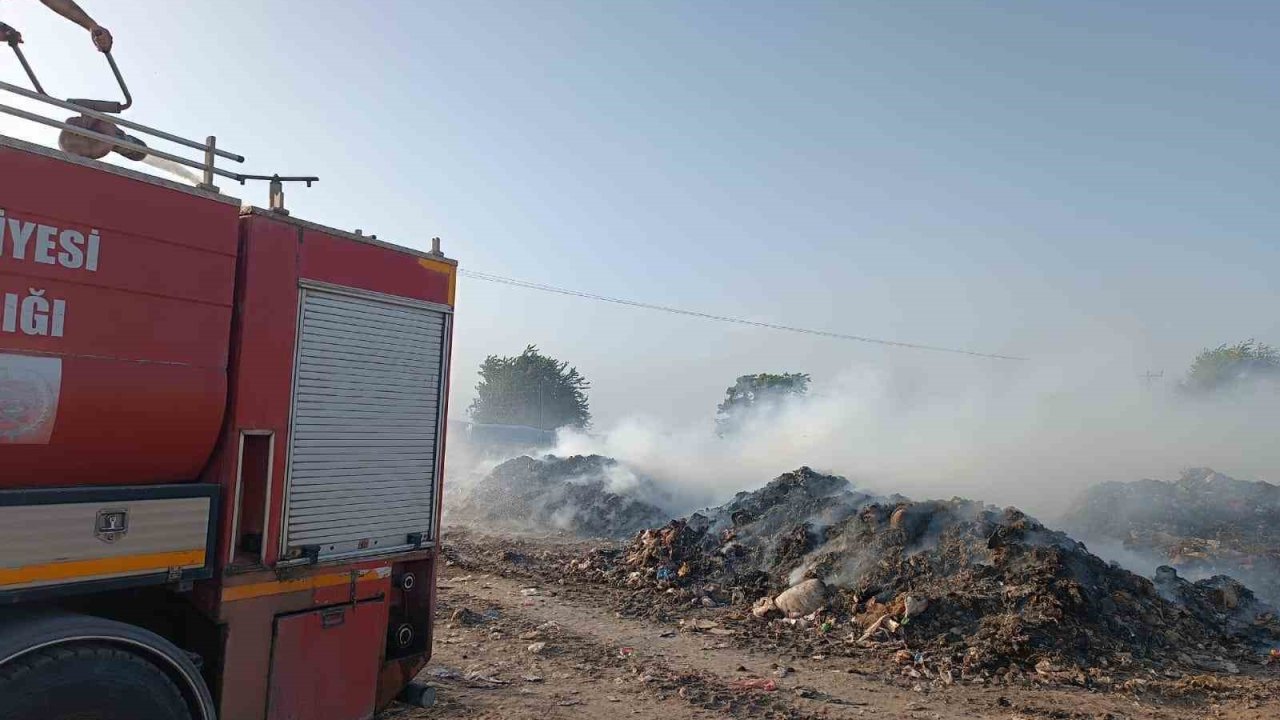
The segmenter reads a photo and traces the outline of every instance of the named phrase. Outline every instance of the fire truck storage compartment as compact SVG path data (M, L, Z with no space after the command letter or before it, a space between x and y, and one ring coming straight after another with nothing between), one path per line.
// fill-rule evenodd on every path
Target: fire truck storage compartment
M286 514L285 557L313 554L320 558L378 553L431 540L435 519L442 398L446 369L449 308L424 302L354 290L306 287L302 291L295 373Z
M76 488L0 490L0 601L10 592L77 583L102 583L125 581L167 582L208 577L211 571L214 520L217 516L219 486L209 484L184 484L102 488L90 486Z
M193 481L208 461L221 427L227 391L227 367L237 251L239 202L124 169L69 159L64 154L0 137L0 308L0 488L171 483Z
M271 660L268 720L365 720L372 716L377 688L377 679L387 615L385 598L341 605L276 618Z

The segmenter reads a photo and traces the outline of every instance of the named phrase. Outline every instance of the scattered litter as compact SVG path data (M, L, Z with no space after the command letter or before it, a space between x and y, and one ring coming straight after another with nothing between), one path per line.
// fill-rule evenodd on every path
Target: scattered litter
M542 653L545 649L547 644L546 642L536 642L529 645L527 649L530 653L534 654L538 654Z
M474 671L467 674L464 679L471 687L482 688L488 688L509 685L510 681L504 680L492 675L486 675L478 671Z
M774 603L778 609L792 617L808 615L819 609L825 602L826 589L824 583L817 579L810 579L791 587L774 598Z
M771 596L766 596L756 601L752 608L752 616L759 618L766 618L779 615L782 611L779 609Z
M871 639L878 633L884 630L890 632L894 631L886 627L886 623L892 623L893 622L889 614L886 613L875 620L857 640L858 643L864 643Z
M758 678L744 679L731 682L729 687L739 690L760 690L768 692L772 692L777 690L777 684L774 679Z
M904 612L902 622L906 623L908 619L918 616L927 609L929 604L927 599L916 595L907 595L904 600Z
M533 587L529 588L525 588L520 590L520 594L525 597L538 596L540 593L538 589Z
M621 647L618 652L618 656L621 658L626 658L631 656L635 652L633 647Z
M486 617L467 608L459 608L453 612L450 617L450 621L463 625L471 626L485 623Z

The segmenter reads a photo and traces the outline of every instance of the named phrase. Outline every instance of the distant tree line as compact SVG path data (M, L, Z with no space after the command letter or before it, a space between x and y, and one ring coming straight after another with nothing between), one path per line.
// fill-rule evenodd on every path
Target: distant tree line
M547 430L563 427L586 428L591 422L588 394L591 384L575 367L543 353L534 345L529 345L517 356L489 355L480 366L476 395L468 410L473 423L517 425ZM1184 395L1196 397L1218 396L1251 391L1264 384L1280 390L1280 349L1252 339L1205 349L1198 353L1178 388ZM797 372L771 373L766 372L739 376L725 391L724 398L717 407L715 422L717 435L724 436L740 430L749 417L758 418L787 399L807 396L811 375Z

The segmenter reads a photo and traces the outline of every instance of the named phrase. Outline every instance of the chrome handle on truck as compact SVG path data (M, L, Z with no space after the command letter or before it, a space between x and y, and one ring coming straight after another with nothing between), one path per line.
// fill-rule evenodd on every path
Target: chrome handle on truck
M102 51L125 98L123 103L113 101L69 98L67 102L98 112L118 114L132 106L133 100L116 62L110 51ZM0 40L9 43L37 93L47 95L20 47L21 33L7 24L0 23Z
M117 114L131 107L133 102L132 97L117 65L110 51L102 52L106 57L119 86L125 98L123 103L113 101L82 99L69 98L68 102L93 110L101 112ZM35 75L31 75L33 82Z
M29 78L36 91L42 95L46 94L19 46L21 42L21 35L17 30L6 24L0 22L0 39L9 44Z

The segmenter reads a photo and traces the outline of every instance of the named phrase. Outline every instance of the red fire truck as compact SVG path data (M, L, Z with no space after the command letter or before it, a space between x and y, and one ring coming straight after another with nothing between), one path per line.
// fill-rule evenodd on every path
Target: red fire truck
M426 703L430 689L411 682L430 656L456 263L434 250L422 252L298 219L283 209L282 178L272 177L269 208L246 207L213 186L214 178L256 179L215 166L215 159L242 161L236 154L115 117L124 104L60 99L0 81L0 91L74 114L73 123L1 103L0 112L63 130L64 138L101 144L129 158L155 157L200 169L206 182L197 187L0 135L0 720L355 720L368 718L397 697ZM143 144L137 135L199 151L200 161Z

